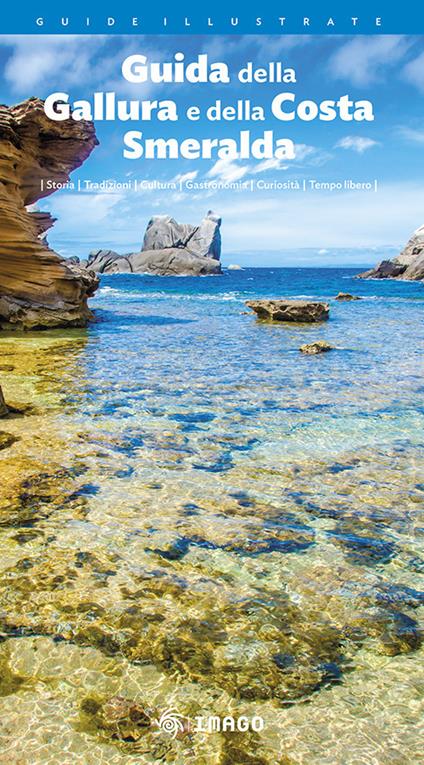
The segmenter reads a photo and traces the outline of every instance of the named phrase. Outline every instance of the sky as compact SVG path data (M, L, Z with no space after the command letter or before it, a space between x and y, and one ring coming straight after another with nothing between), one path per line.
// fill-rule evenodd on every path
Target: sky
M165 189L112 190L108 192L62 190L39 202L40 209L49 210L58 220L49 235L50 245L63 255L85 257L91 249L108 248L124 253L140 249L145 228L151 215L168 214L182 222L198 223L210 208L222 215L223 261L251 265L364 265L397 253L415 229L424 223L423 157L424 153L424 38L403 36L182 36L0 36L0 102L11 105L31 96L46 97L55 90L69 93L71 101L91 98L94 91L114 91L120 99L173 99L178 103L179 122L95 122L100 144L81 168L72 174L72 180L132 182L139 181L253 182L255 190ZM230 160L131 160L123 157L123 135L130 129L140 129L146 137L237 137L240 130L250 130L254 138L271 129L277 138L291 138L296 144L296 160ZM175 53L182 51L187 62L206 52L210 61L226 61L230 70L232 84L130 84L122 77L121 63L129 54L145 54L150 62L172 61ZM312 121L281 122L270 114L269 103L281 91L294 91L297 101L335 99L348 93L352 100L365 99L374 102L374 122ZM189 122L183 114L191 103L204 109L219 98L228 106L243 98L266 108L266 122ZM296 70L297 84L265 83L239 84L236 72L250 60L258 68L276 60ZM302 187L303 182L342 182L346 180L372 183L372 191L280 190L255 188L259 180L272 184L297 180Z

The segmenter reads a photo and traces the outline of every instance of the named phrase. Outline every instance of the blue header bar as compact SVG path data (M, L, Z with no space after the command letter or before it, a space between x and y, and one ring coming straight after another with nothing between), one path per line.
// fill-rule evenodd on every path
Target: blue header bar
M273 34L277 35L300 34L424 34L424 3L408 0L396 5L388 0L336 0L281 2L262 0L241 3L240 0L216 0L208 6L195 0L181 0L179 4L166 0L154 4L127 0L108 0L101 9L98 3L64 0L44 0L29 7L6 3L0 13L0 34L113 34L150 35L169 34L182 35L201 34Z

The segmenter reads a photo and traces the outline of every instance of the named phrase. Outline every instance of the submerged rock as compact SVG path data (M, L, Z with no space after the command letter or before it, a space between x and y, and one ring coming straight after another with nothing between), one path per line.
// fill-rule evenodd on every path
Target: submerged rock
M401 611L390 609L374 608L353 617L350 629L357 629L357 635L359 639L364 636L376 639L376 645L378 652L390 656L406 653L417 650L421 646L422 638L417 621Z
M151 719L142 706L134 701L122 696L115 696L103 701L94 696L84 698L81 704L81 712L90 719L95 727L108 734L110 738L128 742L137 741L151 727Z
M329 351L334 348L328 343L324 341L315 341L317 342L302 345L299 349L302 353L312 355L321 353Z
M13 467L16 474L16 481L12 481L10 488L7 481L4 485L0 501L0 528L27 528L50 516L54 512L63 510L68 506L73 508L76 513L83 512L87 502L86 497L74 491L74 482L72 472L64 468L58 467L50 472L33 472L30 462L28 466L29 475L22 479L21 475L25 469L25 463L15 461L11 464L3 459L2 464L2 472L7 475ZM11 446L18 438L4 432L3 436L8 440L4 447Z
M53 122L46 116L41 99L31 98L13 107L0 106L0 228L1 232L0 255L0 327L6 325L26 329L66 326L83 326L91 316L86 300L97 288L97 278L77 265L68 263L47 246L45 234L55 221L49 213L27 209L37 201L53 193L54 184L68 182L70 173L84 162L98 143L92 122L70 120Z
M25 682L25 679L11 669L9 663L9 653L6 646L6 650L2 650L0 657L0 697L6 697L16 693L20 690Z
M155 216L150 220L145 233L141 251L124 255L110 250L95 250L90 253L86 266L97 273L113 274L118 273L145 273L163 276L170 275L186 275L190 276L216 274L221 273L220 257L221 249L221 238L220 231L221 219L210 210L199 226L178 223L169 216Z
M5 417L8 413L8 408L4 399L3 393L1 387L0 388L0 417Z
M329 305L326 303L295 300L271 299L261 299L246 301L246 305L254 311L260 319L275 321L304 322L317 322L329 319Z
M341 292L339 292L335 299L339 301L350 301L361 300L362 298L358 296L355 296L349 293Z
M359 274L358 278L374 278L378 279L389 278L397 278L405 280L424 280L424 226L422 226L415 231L402 251L400 255L390 260L381 261L376 267Z
M2 431L0 431L0 451L9 447L19 440L20 439L16 436L12 434Z
M360 524L357 519L348 519L340 521L334 530L325 532L332 542L343 550L350 561L356 564L370 566L385 563L391 560L397 552L394 543L384 537L381 529L377 524L373 525L369 524Z

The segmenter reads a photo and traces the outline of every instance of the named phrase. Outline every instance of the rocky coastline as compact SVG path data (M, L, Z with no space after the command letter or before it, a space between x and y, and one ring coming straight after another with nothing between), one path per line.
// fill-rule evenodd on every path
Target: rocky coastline
M38 200L51 194L54 189L46 181L68 182L70 173L83 164L98 143L93 123L70 119L59 123L49 120L43 109L43 101L37 98L31 98L12 107L0 106L0 229L2 233L0 245L0 328L30 329L84 326L92 316L86 301L98 286L97 277L77 265L68 263L47 246L46 233L55 221L49 213L30 209Z
M399 255L391 260L384 260L377 264L374 268L358 274L358 278L369 279L383 279L387 278L405 280L417 281L424 280L424 224L414 232L405 247Z

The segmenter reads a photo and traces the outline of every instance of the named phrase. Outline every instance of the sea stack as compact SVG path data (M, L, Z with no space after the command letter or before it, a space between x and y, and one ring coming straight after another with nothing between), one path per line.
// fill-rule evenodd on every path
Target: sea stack
M48 182L63 183L69 181L69 174L84 162L98 143L92 122L69 120L58 122L51 121L45 114L42 101L35 97L11 107L0 106L0 327L11 326L23 329L31 329L85 325L91 316L86 300L96 289L98 282L97 278L77 265L68 263L47 246L46 233L55 221L50 214L29 209L36 201L53 193Z
M91 252L86 263L87 268L101 274L132 273L143 273L162 276L188 276L211 275L222 273L220 261L221 249L221 236L220 232L221 218L210 210L198 226L179 222L167 215L154 216L148 223L141 248L139 252L122 255L110 250L95 250Z

